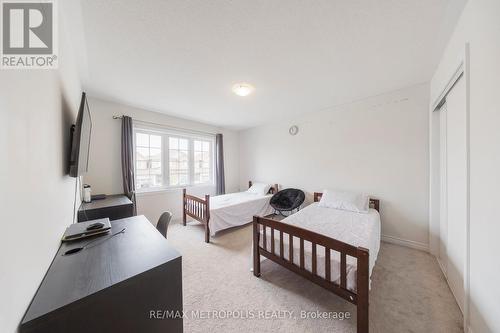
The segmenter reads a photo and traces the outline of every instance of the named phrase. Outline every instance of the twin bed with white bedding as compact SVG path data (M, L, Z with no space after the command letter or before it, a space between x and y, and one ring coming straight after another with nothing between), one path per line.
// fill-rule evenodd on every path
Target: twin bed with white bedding
M248 191L233 193L211 197L207 194L204 199L187 194L185 188L183 191L183 224L186 225L188 216L204 224L205 228L205 240L208 244L211 236L222 230L250 223L255 215L264 216L271 214L273 210L269 203L273 194L277 192L278 188L277 184L273 185L261 183L253 184L250 180Z
M319 203L315 202L281 221L283 223L309 230L354 246L369 249L369 274L371 275L380 247L380 215L374 208L370 209L368 213L360 213L319 206ZM355 258L347 256L346 261L346 285L348 290L356 292L356 266L357 262ZM341 257L338 251L330 251L330 277L332 282L340 285L340 269ZM317 263L316 268L316 274L325 279L325 247L317 245L316 252ZM312 272L312 242L304 241L304 267L307 271ZM294 265L300 265L300 240L297 236L293 240L293 261ZM283 256L285 260L290 261L289 251L290 247L289 236L285 234L283 240L284 251ZM267 248L271 249L271 230L267 230ZM275 251L280 248L280 239L276 236L274 247ZM259 245L263 247L263 237L260 237Z
M322 200L322 193L314 193L314 203L302 209L297 213L278 221L262 217L255 217L253 227L253 271L255 276L260 276L261 257L267 258L327 289L357 306L357 332L368 332L368 297L370 285L370 278L380 247L380 228L379 201L360 195L326 191Z
M210 198L210 220L209 224L210 235L213 236L218 232L222 230L237 226L240 226L251 222L254 215L263 216L271 214L273 210L269 203L272 194L266 194L264 195L245 191L243 192L239 192L216 196Z

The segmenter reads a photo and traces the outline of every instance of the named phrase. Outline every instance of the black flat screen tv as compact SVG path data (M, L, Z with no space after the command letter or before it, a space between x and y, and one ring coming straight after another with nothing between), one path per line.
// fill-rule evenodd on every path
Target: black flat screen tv
M87 102L86 93L83 91L75 126L72 124L71 133L72 131L71 142L71 149L69 165L69 175L72 177L77 177L87 172L88 170L88 166L90 147L92 124L90 110Z

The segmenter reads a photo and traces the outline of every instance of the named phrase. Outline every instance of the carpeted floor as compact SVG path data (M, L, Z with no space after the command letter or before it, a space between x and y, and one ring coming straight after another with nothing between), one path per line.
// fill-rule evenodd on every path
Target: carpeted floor
M261 265L262 276L256 279L250 271L252 230L250 225L223 232L212 238L211 244L204 243L203 226L194 224L184 227L179 223L172 223L168 232L168 241L183 255L183 291L185 316L184 327L186 333L197 332L356 332L356 310L354 306L322 288L267 260ZM434 258L426 253L383 242L372 277L372 287L370 293L370 332L440 332L463 332L461 313ZM352 317L346 320L346 312Z

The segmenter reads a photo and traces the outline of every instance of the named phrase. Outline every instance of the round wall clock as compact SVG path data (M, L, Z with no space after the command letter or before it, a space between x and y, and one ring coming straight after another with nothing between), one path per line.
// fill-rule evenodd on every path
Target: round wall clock
M289 134L293 136L297 134L299 131L299 130L298 126L294 125L290 127L289 130Z

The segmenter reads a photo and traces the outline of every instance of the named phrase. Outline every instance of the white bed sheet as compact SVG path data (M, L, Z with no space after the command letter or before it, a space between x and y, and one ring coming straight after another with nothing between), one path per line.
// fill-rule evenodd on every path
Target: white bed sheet
M262 195L251 193L246 191L242 192L232 193L218 196L210 197L210 215L209 226L211 235L213 236L219 231L233 227L243 225L252 222L254 215L263 216L271 214L273 210L269 203L272 195Z
M371 275L380 247L380 215L376 210L370 209L368 213L358 213L318 206L318 203L313 203L296 213L282 220L281 222L300 227L341 241L357 247L360 246L369 249L369 274ZM356 291L356 259L347 255L346 265L347 271L347 290ZM340 284L340 253L331 250L331 278L333 282ZM317 275L325 278L325 248L317 244ZM312 272L312 243L304 241L305 269ZM300 262L300 238L293 237L293 262L298 266ZM289 261L289 236L285 232L283 236L284 246L284 258ZM266 228L266 240L267 250L271 252L271 245L270 228ZM275 243L275 254L279 256L279 232L274 232ZM263 237L260 237L260 246L262 247Z

